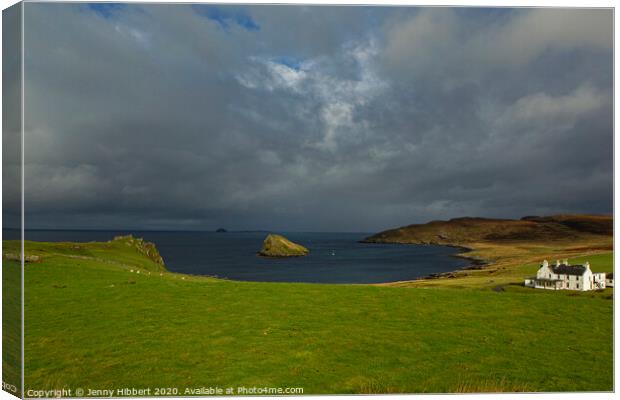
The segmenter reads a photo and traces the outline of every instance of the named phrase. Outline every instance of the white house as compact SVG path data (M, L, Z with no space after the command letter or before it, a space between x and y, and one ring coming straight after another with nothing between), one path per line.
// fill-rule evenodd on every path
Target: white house
M561 264L558 259L554 265L550 265L545 259L537 272L536 277L525 279L525 286L535 288L555 290L576 290L583 291L603 289L607 286L613 286L613 274L606 275L606 273L593 273L588 262L583 265L570 265L566 259ZM607 284L611 281L611 285Z
M614 287L614 285L613 272L609 273L606 273L606 277L605 279L606 283L606 287Z

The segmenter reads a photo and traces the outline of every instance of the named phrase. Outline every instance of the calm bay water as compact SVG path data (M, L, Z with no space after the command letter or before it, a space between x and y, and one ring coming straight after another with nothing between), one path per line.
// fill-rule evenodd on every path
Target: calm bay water
M26 240L55 242L60 241L87 242L92 241L106 241L117 235L129 233L155 243L166 264L167 269L174 272L202 275L208 275L237 280L252 281L332 283L376 283L409 280L430 274L455 270L469 264L465 259L453 257L459 250L451 247L386 244L365 244L357 242L370 234L364 233L280 233L293 241L301 244L311 250L307 257L277 259L258 257L255 253L260 249L267 232L229 232L225 233L205 232L106 231L33 230L26 232ZM4 239L19 239L19 231L4 230Z

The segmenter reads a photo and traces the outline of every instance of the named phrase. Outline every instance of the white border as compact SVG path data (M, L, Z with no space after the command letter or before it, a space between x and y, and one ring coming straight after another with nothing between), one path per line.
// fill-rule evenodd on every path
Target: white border
M383 1L361 0L314 0L307 2L296 0L281 1L249 0L227 0L223 1L201 1L202 3L259 4L302 4L325 5L373 5L416 6L452 6L483 7L549 7L614 8L614 2L609 0L567 1L548 0L544 1L524 0L517 2L512 1L482 0L469 1L459 0L442 1L434 0L418 1L396 0ZM24 76L24 6L22 2L22 16L21 37L22 41L21 90L21 134L22 160L21 177L22 191L21 195L22 217L21 221L22 227L22 253L23 255L24 225L24 124L25 119L24 94L25 81ZM614 28L614 201L614 212L618 207L620 201L616 193L616 177L620 176L620 168L615 162L615 155L619 145L615 138L615 117L618 112L618 106L615 100L617 85L615 77L618 56L615 50L615 45L618 33ZM580 393L550 393L548 394L501 394L501 399L523 399L539 396L548 399L581 399L585 395ZM442 399L456 396L466 399L486 399L494 397L498 394L442 394L440 395L429 395L435 398ZM24 386L24 328L24 317L23 313L24 295L24 265L22 257L22 358L22 394ZM616 333L618 310L614 305L614 385L619 374L615 366L615 356L619 341ZM171 0L127 1L118 1L110 0L104 2L149 3L190 3L187 1ZM586 393L587 399L610 399L616 396L611 393ZM374 395L375 399L403 399L415 396L425 396L424 395ZM303 399L321 400L328 398L339 398L343 396L304 396ZM16 3L12 0L0 0L1 9L4 9ZM6 392L0 390L0 400L16 398ZM614 224L614 232L620 232L618 228L620 224L615 219ZM614 251L614 266L617 265L618 255ZM614 250L616 247L617 235L614 235ZM277 399L282 397L262 397L269 399ZM0 151L0 172L1 168L2 156ZM1 41L1 21L0 17L0 43ZM3 218L0 212L0 225ZM63 2L81 2L73 0ZM0 69L1 67L1 53L0 55ZM357 396L344 396L345 397L359 397ZM0 241L2 235L0 229ZM169 399L180 399L171 397Z

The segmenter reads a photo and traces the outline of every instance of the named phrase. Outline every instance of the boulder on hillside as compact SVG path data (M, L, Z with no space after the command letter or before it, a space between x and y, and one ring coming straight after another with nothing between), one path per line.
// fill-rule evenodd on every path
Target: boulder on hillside
M301 245L292 242L281 235L273 234L268 234L263 243L262 249L258 253L258 255L266 257L299 257L309 254L309 250Z

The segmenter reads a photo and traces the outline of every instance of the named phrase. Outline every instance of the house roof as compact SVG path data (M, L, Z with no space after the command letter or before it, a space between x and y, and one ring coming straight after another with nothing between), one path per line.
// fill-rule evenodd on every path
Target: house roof
M582 276L586 270L586 267L582 265L571 265L561 264L558 266L551 266L552 270L555 274L564 275L575 275Z

